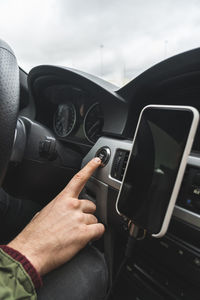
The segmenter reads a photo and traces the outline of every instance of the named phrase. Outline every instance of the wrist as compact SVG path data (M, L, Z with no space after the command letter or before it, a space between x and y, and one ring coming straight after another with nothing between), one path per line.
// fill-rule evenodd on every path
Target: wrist
M38 274L42 276L42 268L40 263L39 262L39 256L35 255L34 256L33 249L31 249L27 248L25 243L23 244L22 244L15 239L14 240L10 242L7 246L12 249L20 253L25 257L26 257L28 261L32 264L34 268L37 272Z
M2 249L2 250L16 261L20 263L26 272L30 277L35 287L35 289L39 289L42 285L42 280L40 276L40 275L32 264L27 257L17 250L9 246L5 245L0 245L0 249Z

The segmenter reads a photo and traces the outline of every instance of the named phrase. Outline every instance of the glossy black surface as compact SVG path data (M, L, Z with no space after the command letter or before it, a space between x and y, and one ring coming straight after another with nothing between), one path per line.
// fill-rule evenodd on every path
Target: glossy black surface
M156 233L160 232L166 212L168 206L170 201L176 178L189 133L193 118L192 111L185 110L150 108L144 110L140 123L124 180L119 199L118 206L119 211L130 219L136 224L152 233Z
M66 104L60 104L57 109L54 115L54 130L57 135L61 137L65 137L69 135L74 128L76 121L76 111L74 105L70 103Z

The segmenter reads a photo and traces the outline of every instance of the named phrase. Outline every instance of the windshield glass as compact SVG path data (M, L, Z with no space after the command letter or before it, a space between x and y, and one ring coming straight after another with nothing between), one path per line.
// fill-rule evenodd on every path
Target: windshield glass
M75 0L4 0L0 0L0 37L9 43L15 51L20 66L27 72L33 67L40 64L49 64L60 65L77 69L96 75L121 86L154 64L168 57L199 46L200 18L200 0L167 0L163 1L157 0L127 0L123 1L113 0Z

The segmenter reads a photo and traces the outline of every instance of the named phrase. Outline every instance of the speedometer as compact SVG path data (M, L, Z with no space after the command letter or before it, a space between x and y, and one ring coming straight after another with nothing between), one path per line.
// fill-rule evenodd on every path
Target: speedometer
M101 135L104 122L104 119L102 111L99 103L96 103L92 105L87 112L84 121L84 130L86 138L92 143L95 143Z
M75 126L76 120L76 110L73 104L72 103L69 103L65 104L60 104L57 109L57 110L54 115L53 126L54 126L54 130L58 136L62 137L66 137L67 136L71 133Z

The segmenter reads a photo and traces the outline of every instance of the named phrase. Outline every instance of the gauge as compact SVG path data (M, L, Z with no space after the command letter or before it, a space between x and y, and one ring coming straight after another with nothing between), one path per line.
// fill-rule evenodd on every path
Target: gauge
M99 103L95 103L89 108L85 116L84 123L84 132L86 137L91 143L95 143L101 135L104 122L104 119L102 111Z
M53 126L54 126L54 130L58 136L62 137L66 137L67 136L71 133L75 126L76 120L76 110L73 104L72 103L69 103L65 104L60 104L57 109L57 110L54 115Z

